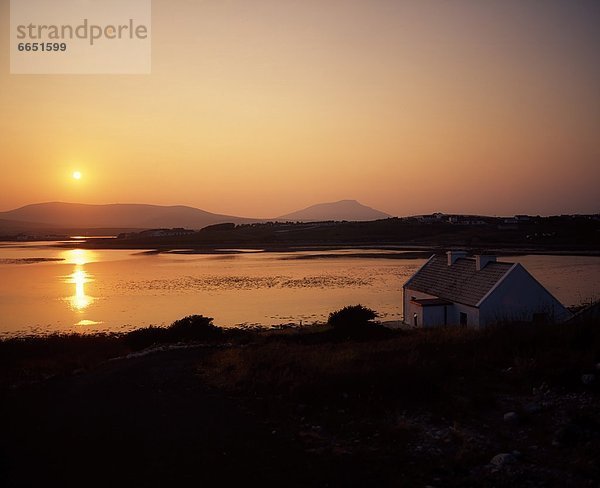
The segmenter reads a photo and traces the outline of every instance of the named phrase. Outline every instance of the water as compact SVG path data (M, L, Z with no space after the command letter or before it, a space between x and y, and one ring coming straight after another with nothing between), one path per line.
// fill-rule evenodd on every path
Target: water
M29 244L0 243L0 335L62 331L119 331L152 324L167 324L186 315L201 314L213 317L219 326L260 325L324 321L329 313L346 305L360 303L376 310L384 321L399 321L402 313L402 285L425 261L421 259L372 258L373 253L383 252L369 249L367 258L339 257L344 253L360 253L364 251L319 251L325 258L305 259L316 252L278 253L249 252L209 255L187 254L152 254L127 250L102 250L62 249L38 243ZM519 261L564 304L573 305L600 296L600 257L542 256L521 256L504 260Z

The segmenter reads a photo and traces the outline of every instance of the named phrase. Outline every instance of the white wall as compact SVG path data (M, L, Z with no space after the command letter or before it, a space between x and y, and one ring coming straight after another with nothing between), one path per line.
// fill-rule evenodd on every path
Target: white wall
M404 295L403 299L404 303L403 311L404 317L404 324L413 325L413 315L416 313L418 317L418 323L419 327L428 326L440 326L444 325L443 307L422 307L410 302L412 298L420 299L437 298L439 297L412 290L409 288L404 288ZM447 306L447 325L460 325L460 312L467 313L467 324L470 328L479 326L479 311L477 308L455 303L452 305Z
M549 320L561 321L569 317L571 313L559 302L520 265L517 265L479 306L483 325L501 321L532 321L534 313L547 313Z
M450 313L448 324L451 325L460 325L460 313L467 313L467 326L473 328L480 327L480 312L478 308L469 306L463 304L455 303L452 308L452 322L450 319Z
M423 299L438 298L434 296L424 293L411 290L405 287L403 290L403 307L404 323L413 326L413 316L416 312L418 316L418 326L423 327L423 308L411 302L412 298Z
M447 324L450 322L445 322L445 314L444 310L446 307L446 313L449 317L451 313L450 309L452 308L452 305L441 305L437 306L429 306L423 307L423 327L433 327L442 326Z

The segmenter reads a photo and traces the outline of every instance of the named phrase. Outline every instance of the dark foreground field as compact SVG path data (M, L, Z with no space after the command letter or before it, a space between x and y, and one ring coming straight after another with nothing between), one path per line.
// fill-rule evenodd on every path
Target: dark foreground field
M0 439L0 486L322 486L493 487L534 486L563 487L598 486L600 479L600 324L544 325L514 324L478 332L461 329L426 331L391 331L375 326L362 330L340 331L325 326L273 331L222 331L201 318L178 322L169 330L148 329L124 336L68 336L0 341L0 408L2 428Z

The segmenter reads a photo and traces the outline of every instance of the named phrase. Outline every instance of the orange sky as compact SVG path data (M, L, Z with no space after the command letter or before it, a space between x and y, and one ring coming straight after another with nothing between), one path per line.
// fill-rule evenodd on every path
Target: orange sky
M318 202L352 198L397 216L437 211L507 215L599 212L600 152L600 4L595 0L536 1L354 0L205 0L153 0L152 75L9 75L8 0L0 0L0 165L0 211L35 202L126 203L187 204L215 212L256 217L276 216ZM77 183L69 175L79 169L85 176Z

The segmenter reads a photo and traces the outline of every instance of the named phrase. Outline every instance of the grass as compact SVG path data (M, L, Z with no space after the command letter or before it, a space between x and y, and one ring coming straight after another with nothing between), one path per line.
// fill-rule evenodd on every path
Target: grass
M73 333L65 334L58 333L44 336L30 336L11 338L0 340L0 387L10 385L33 382L50 377L89 369L104 361L154 346L184 342L204 342L215 343L226 342L234 338L242 344L248 335L246 331L238 329L223 329L214 325L211 318L195 315L175 321L168 327L151 326L124 333L77 334Z
M362 328L328 325L272 330L220 329L208 317L189 316L165 328L150 327L123 334L81 335L57 335L41 338L20 338L0 341L0 388L10 388L16 396L24 384L92 368L109 359L159 345L177 343L206 344L197 354L188 349L191 368L184 378L169 378L175 393L168 399L187 398L195 385L207 385L215 395L233 401L271 431L294 444L338 473L376 473L375 485L396 487L401 479L409 486L584 486L588 480L600 479L597 453L600 449L599 380L584 385L582 374L600 375L595 366L600 362L600 324L593 322L551 325L512 323L476 330L455 327L430 330L390 330L373 323L370 315L363 317ZM150 374L161 376L178 357L176 352L152 358L152 367L136 373L134 385ZM523 458L512 467L496 472L487 467L493 455L518 449ZM502 420L506 411L517 411L518 421L513 425ZM541 412L527 410L530 403L540 404ZM124 363L118 374L126 372Z
M489 382L510 368L515 387L522 383L523 388L541 381L564 386L577 382L585 371L593 371L594 365L600 362L600 325L595 323L554 325L505 324L478 330L459 328L445 328L429 330L393 331L367 321L362 328L343 328L339 324L280 330L257 330L223 329L214 325L211 317L191 316L174 322L170 327L149 327L122 334L56 334L48 336L4 339L0 341L0 363L3 379L31 379L89 368L102 361L155 345L182 342L253 344L250 348L234 347L217 351L213 357L211 367L216 382L228 387L244 386L258 390L274 390L296 395L336 395L350 388L363 395L392 399L410 391L413 399L447 399L447 392L461 392L460 383L468 380L471 387L482 393Z
M600 330L596 324L560 325L507 324L479 331L460 328L406 331L374 331L369 338L341 340L328 329L286 335L268 334L252 348L229 348L213 355L210 375L219 386L290 395L301 401L316 397L325 401L342 396L347 392L380 405L387 404L427 401L433 407L437 401L446 410L455 402L458 409L464 412L465 398L476 407L489 399L488 391L503 388L530 391L533 386L543 382L565 387L578 385L582 374L593 369L600 360Z

